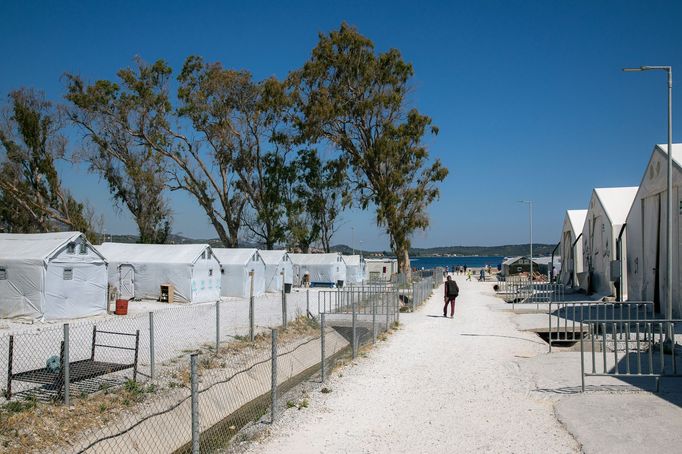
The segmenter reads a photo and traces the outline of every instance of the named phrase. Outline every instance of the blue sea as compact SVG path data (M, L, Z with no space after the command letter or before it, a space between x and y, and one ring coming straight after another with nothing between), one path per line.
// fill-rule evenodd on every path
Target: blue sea
M452 266L465 265L469 267L478 268L488 265L495 269L503 261L504 257L498 256L458 256L454 257L419 257L411 258L411 267L418 269L429 269L437 267L446 267L451 268Z

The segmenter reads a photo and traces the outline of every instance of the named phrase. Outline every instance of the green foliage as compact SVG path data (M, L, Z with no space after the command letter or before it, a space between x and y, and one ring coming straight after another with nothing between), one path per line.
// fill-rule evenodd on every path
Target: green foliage
M429 132L436 135L438 129L431 125L431 119L421 114L415 109L407 110L405 99L409 89L409 80L413 74L412 66L404 61L396 49L377 54L371 41L344 23L338 31L321 35L309 61L299 70L292 73L288 82L295 91L300 113L295 122L301 135L310 143L325 142L340 151L350 166L348 177L355 193L355 200L362 208L375 207L377 224L385 227L402 271L408 271L410 239L415 229L425 229L429 223L426 207L440 195L437 184L445 178L448 172L438 160L431 162L422 138Z
M92 212L87 209L84 204L75 200L68 191L63 188L56 166L57 161L64 158L66 153L66 139L61 133L61 123L59 114L40 92L25 89L10 92L7 119L0 127L0 172L3 176L0 180L0 230L19 233L48 232L58 230L77 230L83 232L92 239L93 235L91 228Z

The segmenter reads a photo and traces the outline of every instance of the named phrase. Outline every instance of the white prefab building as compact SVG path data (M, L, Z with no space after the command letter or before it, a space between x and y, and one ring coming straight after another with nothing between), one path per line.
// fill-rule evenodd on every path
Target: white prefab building
M265 264L258 250L254 248L216 248L214 251L221 265L222 285L222 296L249 298L251 290L251 277L250 273L253 272L253 296L261 296L265 291Z
M289 256L293 265L294 281L294 285L302 285L304 281L306 274L309 275L309 281L312 286L333 286L342 285L346 280L346 265L340 253L299 254L290 253Z
M259 250L259 253L262 258L265 265L265 292L281 292L285 284L293 285L293 266L286 250Z
M656 311L666 314L667 274L667 243L666 239L667 217L667 144L655 146L627 218L627 232L628 244L627 267L628 275L627 286L629 300L654 301ZM673 144L672 152L673 162L673 204L674 208L672 236L673 251L673 317L682 316L682 273L680 267L680 255L682 251L682 243L680 217L682 210L682 144Z
M221 286L220 265L208 244L185 244L181 245L118 243L104 243L97 248L109 262L109 283L117 288L120 299L159 299L161 284L172 284L174 288L174 301L189 303L213 302L219 300Z
M102 314L106 312L107 304L107 261L86 239L84 235L78 232L61 232L38 234L0 234L0 317L46 320L68 319Z
M588 210L567 210L564 220L561 238L560 255L562 257L560 277L561 283L567 286L574 287L578 287L578 273L583 273L583 242L580 240Z
M627 289L627 267L625 262L614 262L627 255L627 242L624 229L628 213L631 207L638 187L622 187L620 188L597 188L593 190L582 232L583 254L583 279L579 278L581 288L589 293L595 293L599 295L617 295L617 288ZM627 295L623 294L620 299L625 300Z
M342 257L346 265L347 275L346 282L353 284L360 284L367 280L368 276L365 262L363 258L359 255L344 255Z
M392 259L388 258L382 259L371 259L367 258L365 261L366 271L370 282L385 281L390 281L393 274L398 273L398 266L397 259Z

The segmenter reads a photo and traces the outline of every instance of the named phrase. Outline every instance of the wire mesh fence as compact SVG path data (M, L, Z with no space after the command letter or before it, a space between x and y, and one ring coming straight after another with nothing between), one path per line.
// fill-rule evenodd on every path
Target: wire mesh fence
M276 397L301 380L320 369L327 375L344 354L355 356L362 347L378 340L399 321L400 313L399 288L391 285L373 285L333 290L310 290L278 295L266 295L246 302L229 300L210 304L180 306L116 317L74 321L64 324L41 324L0 335L0 374L4 399L0 407L0 444L3 452L180 452L200 448L201 452L211 452L228 443L242 427L262 418ZM276 337L271 334L271 327L282 327ZM319 294L324 304L314 304Z

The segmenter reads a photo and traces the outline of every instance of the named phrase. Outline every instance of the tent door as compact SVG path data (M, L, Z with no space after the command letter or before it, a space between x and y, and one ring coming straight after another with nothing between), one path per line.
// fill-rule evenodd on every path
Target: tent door
M131 265L120 265L119 270L120 298L125 299L133 299L135 294L134 289L134 267Z

